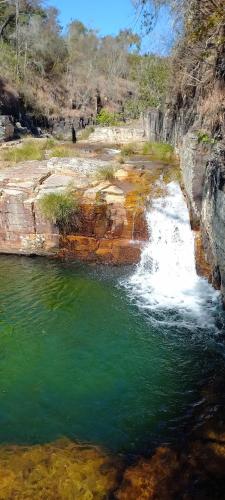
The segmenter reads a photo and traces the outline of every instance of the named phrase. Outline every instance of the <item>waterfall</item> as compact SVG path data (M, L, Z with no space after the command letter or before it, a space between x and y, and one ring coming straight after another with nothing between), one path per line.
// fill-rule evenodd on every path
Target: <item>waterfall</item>
M198 320L199 326L212 326L212 307L218 300L218 293L208 284L207 280L199 277L196 272L194 250L194 237L190 226L188 210L181 189L177 183L171 182L167 187L167 196L154 199L147 213L147 219L149 231L149 240L142 252L141 260L134 273L124 284L127 288L132 299L136 301L139 307L152 311L169 310L181 313L186 320Z

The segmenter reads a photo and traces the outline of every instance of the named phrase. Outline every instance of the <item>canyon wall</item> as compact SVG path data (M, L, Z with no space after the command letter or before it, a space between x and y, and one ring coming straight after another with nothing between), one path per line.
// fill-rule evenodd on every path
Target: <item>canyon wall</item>
M184 33L174 49L172 65L171 88L163 110L151 110L143 117L143 124L149 140L168 142L174 145L179 155L182 173L183 185L190 212L191 224L196 233L196 264L198 272L206 276L216 287L220 289L225 298L225 17L224 2L220 0L213 2L206 0L190 0L190 9L187 9L184 21Z
M208 51L199 63L197 75L195 67L189 68L190 74L195 76L195 83L183 79L174 92L173 98L169 98L163 110L151 109L143 118L143 124L148 140L168 142L174 145L179 155L182 173L183 185L190 212L191 224L196 233L196 264L198 272L206 276L216 287L220 288L225 298L225 47L224 40L225 32L224 23L218 27L217 39L208 41Z

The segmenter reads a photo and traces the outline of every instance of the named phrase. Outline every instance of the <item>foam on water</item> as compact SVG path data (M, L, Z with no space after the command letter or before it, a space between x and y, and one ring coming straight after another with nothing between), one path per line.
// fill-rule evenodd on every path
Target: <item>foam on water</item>
M213 305L218 304L218 293L208 284L207 280L199 277L196 272L194 250L194 237L190 227L189 214L181 189L177 183L173 182L168 185L167 195L154 200L147 213L147 218L149 230L149 241L143 249L141 260L134 273L125 284L132 298L138 303L139 307L154 311L161 310L170 310L179 311L187 321L191 318L198 321L199 326L206 327L212 327L214 323L213 316Z

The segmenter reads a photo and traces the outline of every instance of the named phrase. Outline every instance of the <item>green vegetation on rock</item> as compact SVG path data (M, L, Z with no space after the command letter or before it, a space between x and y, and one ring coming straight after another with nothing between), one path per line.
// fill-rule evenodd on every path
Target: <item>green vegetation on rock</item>
M155 160L168 161L174 160L175 156L173 147L167 143L147 142L143 144L142 143L136 144L137 143L125 145L121 150L121 158L124 159L131 156L136 154L152 156Z
M49 156L51 157L64 158L77 157L79 156L79 152L73 144L59 144L57 145L49 151Z
M118 113L114 113L107 110L108 109L103 108L99 113L96 118L96 121L97 125L106 126L115 126L120 125L120 117Z
M46 146L46 142L30 140L26 140L23 144L20 144L16 146L11 147L3 152L3 160L17 163L21 161L36 160L40 160L44 159L45 152Z
M68 190L67 192L61 193L50 193L43 196L39 201L39 205L43 216L51 222L58 225L62 230L67 228L71 225L73 225L73 217L78 213L79 209L79 205L78 200L76 196L73 192Z
M165 161L169 161L173 160L175 156L173 147L170 144L166 143L149 142L144 144L141 151L143 155L150 155L156 159L159 160Z
M209 145L211 144L212 145L216 143L216 140L213 138L207 133L203 131L200 131L198 134L198 143L209 144Z
M50 158L54 157L61 158L79 157L79 152L74 144L69 144L61 143L51 138L45 140L43 139L25 139L21 144L15 145L10 146L2 152L1 157L4 161L15 163L23 161L36 160L42 160L46 158Z
M115 166L111 165L107 165L107 166L99 168L98 172L97 173L97 177L99 180L106 181L113 181L115 178Z
M78 139L82 141L83 140L87 140L94 131L96 129L92 126L87 126L86 128L79 133L79 135Z
M126 144L128 145L124 145L121 150L121 154L122 158L131 156L131 155L135 154L138 150L138 148L136 144Z

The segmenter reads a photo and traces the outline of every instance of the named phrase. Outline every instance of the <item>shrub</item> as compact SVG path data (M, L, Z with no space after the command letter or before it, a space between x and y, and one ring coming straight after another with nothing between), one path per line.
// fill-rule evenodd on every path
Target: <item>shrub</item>
M14 49L8 43L4 42L2 38L1 37L0 44L0 61L1 75L10 80L13 81L15 77L16 58L16 54Z
M173 159L174 159L174 150L172 146L170 144L166 143L152 143L148 142L150 143L145 143L142 148L142 154L145 155L150 155L159 160L169 161Z
M137 146L134 144L130 144L123 146L123 148L121 149L121 153L122 157L130 156L136 153L137 151Z
M106 126L115 126L120 124L120 117L118 113L113 113L103 108L99 113L96 118L96 121L97 125Z
M200 131L198 134L198 143L209 144L215 144L216 142L216 140L209 136L206 132Z
M99 180L112 181L115 179L115 168L113 165L109 165L99 169L97 173L97 177Z
M87 127L83 130L80 133L78 139L81 140L87 140L92 133L93 133L95 129L93 126L89 126Z
M42 213L46 219L53 223L58 225L62 231L67 228L73 223L73 216L75 216L79 210L78 201L76 197L72 191L68 191L63 193L50 193L43 196L39 201L39 205Z

